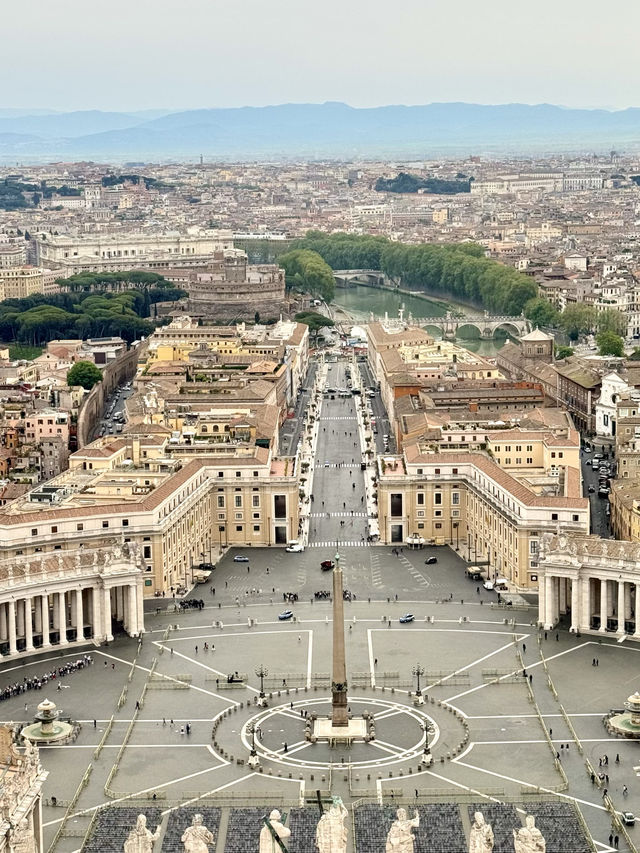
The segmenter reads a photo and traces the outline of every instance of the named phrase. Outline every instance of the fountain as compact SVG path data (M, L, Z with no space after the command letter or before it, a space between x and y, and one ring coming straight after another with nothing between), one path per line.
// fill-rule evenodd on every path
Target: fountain
M611 734L625 738L640 739L640 693L636 692L630 696L624 704L625 711L612 711L605 719L605 725Z
M21 733L23 738L39 745L70 740L75 736L76 728L73 724L59 720L60 712L52 701L46 699L37 706L37 711L34 717L34 723L28 725L23 728Z

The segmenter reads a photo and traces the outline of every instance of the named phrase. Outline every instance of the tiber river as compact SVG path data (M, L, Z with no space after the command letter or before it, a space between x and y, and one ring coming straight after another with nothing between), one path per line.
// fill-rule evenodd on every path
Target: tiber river
M356 285L348 288L336 288L333 304L342 308L357 321L367 321L371 312L377 317L383 317L386 311L390 317L397 317L399 308L405 306L404 318L410 313L417 319L445 316L448 309L469 315L483 313L451 300L446 303L397 293L393 291ZM485 356L493 357L504 342L507 335L500 337L498 333L493 341L470 338L458 338L458 343L470 350ZM440 331L433 328L432 332L436 337L440 336Z

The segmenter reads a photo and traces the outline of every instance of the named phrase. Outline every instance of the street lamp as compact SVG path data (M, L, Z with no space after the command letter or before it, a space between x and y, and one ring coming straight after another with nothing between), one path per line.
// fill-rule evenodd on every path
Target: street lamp
M456 546L455 550L459 552L459 522L454 522L453 525L456 535Z
M421 676L425 675L426 670L423 666L418 663L412 668L412 673L417 679L417 685L416 696L421 696L420 689L420 680Z
M424 732L425 740L422 758L421 759L421 763L427 766L431 764L433 759L430 748L428 736L430 730L433 731L432 727L430 726L429 722L426 718L422 726Z
M255 744L256 725L254 720L249 728L248 732L251 736L251 745L250 756L248 760L248 764L253 770L259 766L259 760L256 749Z
M264 691L264 678L268 676L269 674L268 668L263 664L260 664L255 670L256 676L260 678L260 690L258 704L265 706L266 704L266 699Z

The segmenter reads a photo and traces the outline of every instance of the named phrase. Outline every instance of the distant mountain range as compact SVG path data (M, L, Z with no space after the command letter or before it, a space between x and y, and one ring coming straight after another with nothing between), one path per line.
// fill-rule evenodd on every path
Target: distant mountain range
M612 148L637 149L640 142L640 108L631 108L619 111L572 109L545 104L537 105L508 104L495 106L460 103L438 103L421 106L389 106L366 109L353 108L341 103L330 102L322 104L285 104L276 106L174 111L153 110L129 113L92 111L64 112L0 110L0 161L11 162L88 159L114 161L167 160L175 158L235 159L254 157L273 159L304 158L426 158L445 154L534 153L603 151Z

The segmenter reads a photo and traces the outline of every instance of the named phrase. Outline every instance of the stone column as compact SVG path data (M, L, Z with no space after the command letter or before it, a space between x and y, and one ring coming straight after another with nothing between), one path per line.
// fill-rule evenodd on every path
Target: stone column
M632 620L632 583L628 582L625 582L625 606L624 610L625 620Z
M111 630L111 624L112 620L111 613L111 588L104 588L103 593L103 618L104 636L106 641L113 641L113 636Z
M36 596L34 600L34 618L35 634L42 634L42 609L40 601L40 596Z
M60 591L57 595L58 599L58 611L59 633L60 637L59 641L60 645L68 644L66 629L66 608L65 593Z
M4 640L8 639L7 612L6 607L6 603L2 603L0 606L0 639Z
M552 626L553 598L553 577L548 574L545 575L544 594L544 627L549 630Z
M78 640L84 640L84 623L83 602L82 597L83 593L82 589L77 589L75 593L76 598L75 605L75 619L76 635Z
M640 639L640 583L635 583L635 596L634 613L635 623L634 638Z
M559 619L559 590L560 578L552 576L551 583L551 596L552 600L551 617L550 621L552 626L556 625Z
M24 605L24 600L18 599L15 603L16 616L17 620L17 637L24 637L25 633Z
M567 582L566 578L558 578L558 606L559 614L565 614L567 607Z
M599 632L606 632L609 606L608 599L608 581L600 579L600 625Z
M34 650L33 639L32 606L32 599L30 597L24 599L24 615L25 633L26 651L29 652Z
M50 646L50 623L49 600L48 595L44 595L41 597L42 619L42 631L43 647L47 647Z
M100 602L101 598L101 592L98 586L93 586L91 592L92 592L91 601L91 615L92 633L93 639L102 640L104 636L102 621L102 615Z
M138 634L141 635L144 633L144 611L143 588L141 584L136 584L137 617L137 624Z
M127 623L127 631L130 636L136 636L138 633L137 608L137 589L136 584L131 584L127 586L127 610L128 614Z
M618 622L617 629L618 634L624 633L625 598L625 581L618 581L618 590L617 613Z
M578 577L574 577L571 582L571 631L575 633L579 630L582 622L582 615L580 611L581 598L580 591L580 581Z
M17 654L16 629L16 617L15 604L12 600L7 603L8 613L8 623L9 645L9 653L13 655Z
M582 578L582 604L581 627L589 630L591 626L591 590L592 580L589 576L585 578Z

